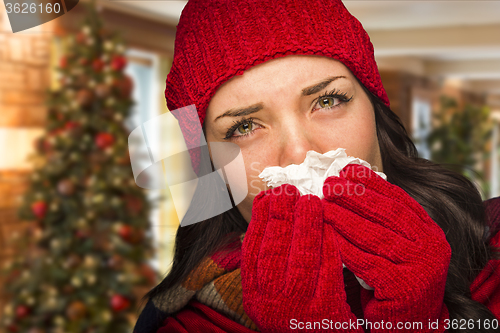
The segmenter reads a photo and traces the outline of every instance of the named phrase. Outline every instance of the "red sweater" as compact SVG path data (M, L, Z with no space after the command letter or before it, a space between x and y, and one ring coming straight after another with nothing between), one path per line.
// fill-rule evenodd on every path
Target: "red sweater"
M246 333L256 332L235 322L207 306L195 300L191 300L185 308L173 315L166 318L157 333L177 332L182 333L207 333L211 332L216 333ZM491 260L471 284L472 299L481 303L488 307L495 316L500 319L500 260ZM360 286L351 272L345 270L344 279L346 287L347 299L353 313L360 319L363 315L360 300ZM500 201L500 197L485 202L490 223L490 233L495 236L491 238L490 243L495 247L500 249Z

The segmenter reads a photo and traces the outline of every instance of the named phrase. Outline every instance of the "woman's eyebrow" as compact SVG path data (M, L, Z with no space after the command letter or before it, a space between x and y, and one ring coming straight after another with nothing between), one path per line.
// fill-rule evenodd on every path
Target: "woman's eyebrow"
M248 115L259 111L264 108L263 107L262 103L258 103L249 107L233 110L231 109L225 112L214 119L214 122L223 117L235 117Z
M222 114L218 116L214 119L214 122L221 118L226 117L235 117L244 116L255 113L263 109L263 103L259 103L254 105L244 108L234 110L232 109L226 111ZM347 78L344 76L333 76L326 79L312 86L302 89L302 95L305 96L311 95L320 91L326 87L332 82L340 78Z
M311 95L320 91L326 87L332 82L340 78L347 78L344 76L335 76L333 77L328 77L327 79L320 82L319 83L309 87L303 89L302 91L302 95L306 96Z

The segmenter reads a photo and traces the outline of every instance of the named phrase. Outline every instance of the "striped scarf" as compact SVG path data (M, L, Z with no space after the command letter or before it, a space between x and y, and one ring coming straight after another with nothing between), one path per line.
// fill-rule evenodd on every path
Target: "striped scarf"
M154 306L160 311L169 315L185 307L191 299L195 299L238 323L252 330L258 331L257 327L244 311L243 306L240 268L241 262L241 247L244 236L244 232L236 241L223 248L212 255L205 258L202 261L195 269L191 271L187 277L182 283L162 294L152 299Z

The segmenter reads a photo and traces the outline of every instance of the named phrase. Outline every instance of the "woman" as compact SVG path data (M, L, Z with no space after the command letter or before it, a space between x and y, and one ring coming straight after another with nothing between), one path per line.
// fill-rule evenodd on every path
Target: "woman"
M138 321L134 332L283 332L296 330L372 332L403 331L438 332L465 329L470 332L488 331L496 327L500 311L499 260L494 259L494 250L499 244L499 198L483 204L478 191L470 181L429 161L420 158L399 119L391 110L373 55L373 47L361 25L339 1L191 0L185 7L178 24L173 65L167 80L165 95L170 111L195 103L207 142L232 142L242 151L249 193L246 198L231 210L202 222L178 229L172 270L159 285L145 296L149 300ZM360 158L387 175L387 182L366 167L347 165L338 177L328 177L323 186L324 198L300 194L292 184L270 189L257 177L265 167L303 163L307 151L325 152L344 147L348 155ZM177 117L187 143L192 146L201 141L186 118ZM200 176L212 171L199 169L203 151L190 150L193 166ZM213 196L203 198L207 208L217 202L225 189L213 184ZM374 291L361 288L354 274L373 287ZM200 207L190 207L186 219ZM360 185L363 193L349 191Z

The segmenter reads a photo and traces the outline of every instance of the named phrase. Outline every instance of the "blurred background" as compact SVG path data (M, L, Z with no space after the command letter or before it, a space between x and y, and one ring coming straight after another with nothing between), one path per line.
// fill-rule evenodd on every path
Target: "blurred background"
M115 1L97 0L94 15L86 10L87 0L82 0L70 12L42 25L13 34L4 4L0 5L0 268L4 274L0 275L0 332L122 332L116 327L128 327L135 322L144 293L159 282L171 265L173 241L179 222L168 190L141 190L133 181L126 143L129 132L149 119L167 112L163 92L173 55L176 24L186 1ZM477 184L484 199L500 196L499 164L500 82L500 1L343 1L351 13L359 19L371 37L379 69L393 109L400 117L417 146L420 156L442 163L465 175ZM174 129L164 128L154 139L173 145L183 146L184 142L171 142ZM59 273L45 277L36 275L34 266Z

